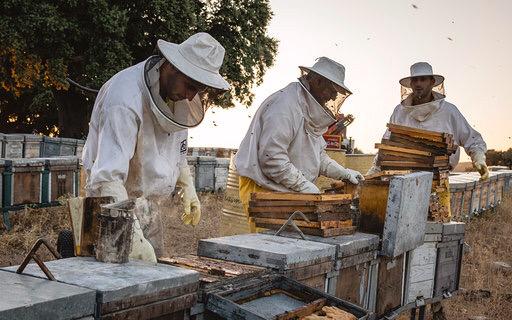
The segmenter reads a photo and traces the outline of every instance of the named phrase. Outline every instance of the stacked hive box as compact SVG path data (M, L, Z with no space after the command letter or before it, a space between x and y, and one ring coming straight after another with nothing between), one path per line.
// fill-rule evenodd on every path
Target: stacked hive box
M394 124L387 124L388 128L391 133L388 139L383 139L381 144L375 144L379 151L377 164L384 170L407 170L428 171L433 172L432 195L431 204L429 210L429 217L435 221L442 221L446 222L450 220L449 203L444 204L440 197L449 193L448 186L448 180L450 167L449 162L449 156L455 152L457 147L454 143L452 134L437 132L414 128L407 127Z
M352 196L347 194L324 194L320 195L314 194L280 193L252 193L249 208L249 216L254 219L256 227L272 229L278 229L284 225L289 217L296 211L302 212L309 221L304 220L301 216L296 216L294 222L299 227L303 233L325 237L337 236L347 234L354 234L355 228L352 224L352 215L350 207Z
M336 248L332 245L322 243L262 234L245 234L240 235L198 240L198 255L201 256L270 268L304 284L322 291L326 291L326 281L333 270L336 253Z
M101 263L90 257L77 257L50 261L45 263L54 276L57 282L89 289L96 293L95 302L94 319L184 319L197 299L197 292L199 280L199 274L194 271L161 264L156 265L139 261L133 261L123 264ZM29 264L24 271L24 274L46 279L44 274L36 264ZM10 267L3 269L9 271L15 271L18 267Z

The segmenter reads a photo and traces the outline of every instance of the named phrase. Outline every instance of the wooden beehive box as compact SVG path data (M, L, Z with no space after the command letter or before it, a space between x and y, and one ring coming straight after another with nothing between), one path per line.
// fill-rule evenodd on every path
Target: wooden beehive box
M42 177L44 166L44 159L16 159L11 162L12 178L12 192L11 196L12 200L11 205L40 203L42 198L42 193L45 187L46 187Z
M452 222L443 224L443 228L441 241L437 245L437 250L436 269L434 285L434 297L438 297L453 293L459 290L460 275L462 264L464 233L465 224L460 222Z
M377 235L367 234L357 232L352 235L348 235L332 237L324 237L305 235L306 240L328 244L336 247L336 259L333 272L328 276L327 292L332 295L355 304L366 309L371 312L375 312L375 301L377 274L377 253L380 240ZM298 239L301 237L296 233L286 232L281 234L283 236ZM269 230L264 233L270 233Z
M286 277L274 275L265 275L265 276L240 282L236 284L232 283L225 286L221 285L213 291L209 293L207 298L206 309L217 315L221 319L278 319L282 320L289 319L298 319L310 315L325 306L335 307L354 316L360 320L368 318L367 312L362 308L309 287Z
M404 304L408 304L415 303L417 299L429 299L433 297L434 282L437 256L437 244L441 241L442 237L443 223L433 222L427 222L425 234L424 244L408 253L407 258L405 277Z
M196 302L199 279L199 274L194 271L161 264L155 265L137 260L122 264L105 263L99 262L91 257L76 257L45 262L48 268L59 282L90 289L96 291L95 319L184 319L185 315ZM42 278L46 277L36 264L29 264L23 273ZM18 266L5 268L10 271L16 270Z
M295 223L305 234L328 237L355 233L355 226L353 226L351 207L352 195L348 194L310 194L267 192L263 193L255 193L251 194L251 200L249 204L249 216L254 220L256 227L277 230L281 228L292 214L298 211L303 213L309 221L304 220L301 216L295 216Z
M379 257L376 300L376 308L375 313L379 318L401 307L402 301L404 282L405 260L403 254L394 258L388 258L383 256Z
M428 211L432 180L432 172L418 172L409 174L393 176L386 180L365 180L362 184L359 194L360 218L359 227L362 232L377 234L382 236L382 243L381 254L390 257L397 257L410 250L415 248L423 243L423 238Z
M322 243L263 234L244 234L217 238L199 240L198 247L198 255L211 258L224 260L270 268L304 284L322 291L326 291L326 280L329 274L333 271L336 252L335 246Z
M58 198L64 196L78 196L79 172L79 162L77 158L73 157L67 157L63 158L52 158L46 159L46 167L50 173L49 186L49 192L50 202L57 201Z

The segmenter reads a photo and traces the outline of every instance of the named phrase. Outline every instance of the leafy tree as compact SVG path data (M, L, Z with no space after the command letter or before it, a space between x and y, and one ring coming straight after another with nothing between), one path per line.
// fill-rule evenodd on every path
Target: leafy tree
M3 0L0 5L0 132L37 132L78 138L86 136L88 123L95 95L69 84L67 77L84 86L97 89L115 73L146 58L155 52L156 41L161 38L178 44L196 32L208 32L226 48L226 56L221 72L232 85L232 90L214 102L217 106L232 107L236 101L249 106L254 98L251 89L262 82L263 75L273 63L277 48L277 41L267 35L267 28L272 15L268 0L153 0L147 1L121 0Z
M512 167L512 148L507 149L509 150L503 151L497 151L493 149L488 150L486 154L486 163L489 165L498 165Z

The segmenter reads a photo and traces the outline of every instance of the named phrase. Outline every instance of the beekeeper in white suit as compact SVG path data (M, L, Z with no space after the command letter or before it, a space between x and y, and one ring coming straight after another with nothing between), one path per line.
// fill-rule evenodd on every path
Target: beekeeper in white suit
M391 123L434 131L453 134L453 138L457 145L461 146L471 158L473 164L480 174L482 179L488 178L489 172L486 163L486 145L480 133L473 129L455 105L446 101L444 93L444 77L433 73L432 66L425 62L417 62L410 67L410 76L403 78L399 82L402 87L402 102L394 110L389 121ZM458 164L460 156L460 148L457 148L456 153L450 156L450 165L452 169ZM376 164L376 157L373 166L367 174L378 173L380 169ZM389 138L390 133L387 129L383 138Z
M336 116L344 100L351 92L344 83L345 69L342 65L326 57L320 57L312 67L300 67L302 74L298 82L293 82L284 88L274 93L263 102L256 113L236 155L235 164L240 177L240 198L247 212L250 193L267 190L283 192L320 193L314 182L321 175L340 180L345 179L356 185L363 177L359 172L345 168L329 157L325 151L326 143L322 135L336 120Z
M158 39L160 55L152 56L140 63L119 72L103 85L96 99L90 122L83 158L83 164L87 173L86 196L112 196L117 201L142 197L142 206L149 210L150 217L139 217L141 221L135 221L133 249L129 257L156 262L156 257L162 253L163 239L161 220L157 216L158 207L153 204L152 199L170 197L176 186L182 187L184 210L182 217L183 223L195 225L199 222L201 213L200 205L186 159L188 129L199 125L203 119L205 111L200 98L207 92L228 90L230 85L218 73L223 61L225 50L213 37L206 33L196 33L179 45Z

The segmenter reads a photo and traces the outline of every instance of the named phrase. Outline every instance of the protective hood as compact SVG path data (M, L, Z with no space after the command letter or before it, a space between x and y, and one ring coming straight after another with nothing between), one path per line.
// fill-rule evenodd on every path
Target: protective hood
M331 125L337 120L330 111L318 103L316 99L313 97L309 91L309 84L303 79L299 79L299 83L302 89L302 96L303 98L300 104L303 114L305 120L305 124L307 131L315 135L319 136L325 133L330 125Z
M443 94L433 91L434 100L423 104L417 105L412 105L412 101L413 97L410 93L401 103L404 109L411 117L419 122L423 122L430 118L434 114L438 111L441 106L441 102L443 101L445 97Z
M143 72L144 84L145 92L149 100L150 107L158 123L166 132L170 133L185 129L192 128L198 126L204 118L205 111L198 93L191 101L186 99L174 102L170 100L166 102L160 95L160 68L167 59L157 56L152 56L145 61Z

